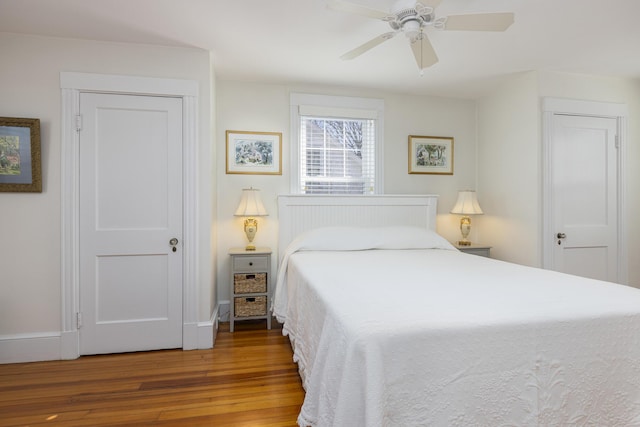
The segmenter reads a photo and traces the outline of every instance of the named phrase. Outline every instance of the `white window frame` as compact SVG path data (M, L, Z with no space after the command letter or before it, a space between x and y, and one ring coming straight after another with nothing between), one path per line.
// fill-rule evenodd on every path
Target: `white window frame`
M384 104L382 99L292 93L290 99L291 135L290 154L291 174L290 190L292 194L301 194L300 135L300 111L312 112L316 115L324 117L333 117L339 119L345 119L364 118L375 119L375 167L374 194L384 194L383 182L384 184L382 156L384 148L383 144Z

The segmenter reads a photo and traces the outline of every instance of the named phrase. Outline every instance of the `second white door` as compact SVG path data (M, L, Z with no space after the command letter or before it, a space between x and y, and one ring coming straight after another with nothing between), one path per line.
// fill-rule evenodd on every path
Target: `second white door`
M617 119L609 118L554 114L553 118L550 149L551 153L552 197L552 225L554 242L553 269L567 273L614 282L618 281L617 257L618 239L617 154L616 139Z
M80 354L112 353L182 347L182 341L182 147L182 102L180 98L84 93L80 97L82 127L80 133L80 180L79 184L80 264Z

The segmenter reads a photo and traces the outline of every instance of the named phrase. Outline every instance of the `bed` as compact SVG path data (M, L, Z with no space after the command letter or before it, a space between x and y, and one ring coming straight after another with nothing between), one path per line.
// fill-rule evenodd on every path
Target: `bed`
M634 288L526 267L459 252L435 232L437 196L373 196L369 197L279 196L279 269L272 310L290 339L306 393L297 424L303 426L640 426L640 291Z

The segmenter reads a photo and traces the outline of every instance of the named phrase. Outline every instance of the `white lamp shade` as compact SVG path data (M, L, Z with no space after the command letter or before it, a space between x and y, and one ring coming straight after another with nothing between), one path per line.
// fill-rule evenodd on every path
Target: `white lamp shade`
M450 213L457 214L468 215L483 214L483 212L479 205L475 191L459 191L458 198L456 203L452 209Z
M248 217L259 216L267 216L268 214L262 202L259 190L252 188L247 189L243 189L242 197L239 205L235 212L234 216L244 216Z

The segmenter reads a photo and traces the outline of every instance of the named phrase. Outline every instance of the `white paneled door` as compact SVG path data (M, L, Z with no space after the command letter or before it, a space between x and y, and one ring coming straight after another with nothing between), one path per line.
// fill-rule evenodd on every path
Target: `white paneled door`
M183 228L182 177L182 102L180 98L110 94L82 93L80 97L80 156L79 205L80 313L79 317L80 355L182 347L182 232Z
M618 244L617 140L616 136L617 122L615 118L609 118L556 114L553 118L550 149L551 159L552 210L551 214L554 239L553 269L567 273L609 281L618 282Z

